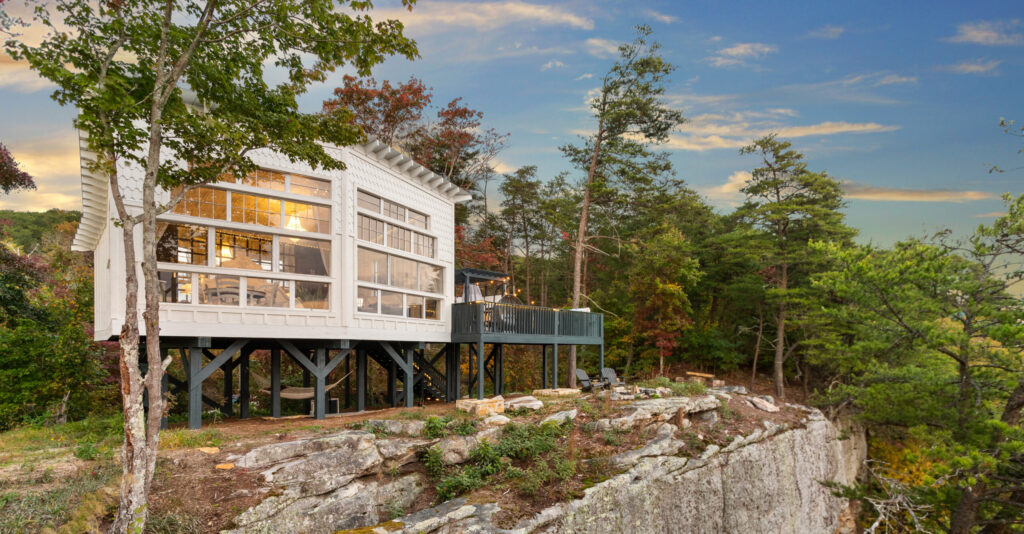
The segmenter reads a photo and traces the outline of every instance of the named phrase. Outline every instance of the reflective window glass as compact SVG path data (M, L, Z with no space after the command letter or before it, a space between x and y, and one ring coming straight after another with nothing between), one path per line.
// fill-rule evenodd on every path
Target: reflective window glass
M284 272L325 276L329 275L331 245L329 241L313 240L281 236L279 239L280 245L279 259L280 263L280 271Z
M387 254L363 248L359 248L357 253L358 273L358 279L362 281L381 284L388 284L388 258Z
M443 268L421 263L419 265L419 275L420 279L419 290L421 291L435 293L442 293L443 284L442 279Z
M381 313L385 315L404 316L403 301L403 294L389 291L380 291Z
M396 256L391 256L391 281L390 285L399 288L417 290L418 286L417 262Z
M330 211L329 207L295 202L284 201L284 212L285 228L291 230L324 233L330 233L329 215Z
M239 297L239 286L240 280L238 276L217 275L201 273L198 276L198 296L199 304L230 305L238 306L240 302Z
M357 198L359 207L365 209L372 211L376 213L380 213L381 205L381 201L379 197L359 190Z
M160 298L161 302L174 303L192 303L192 277L191 273L178 272L158 271L158 277L160 288Z
M359 215L359 239L381 245L385 245L385 223L383 222L363 215Z
M406 316L410 318L423 318L424 314L424 297L411 295L406 295L406 307L407 311Z
M356 303L358 312L378 313L378 305L379 299L378 295L379 291L378 290L362 287L357 288L357 296Z
M440 320L440 299L435 299L427 298L425 304L425 319Z
M199 226L183 224L173 224L157 222L157 260L163 262L178 263L196 265L206 265L207 259L208 229L204 226Z
M295 307L307 309L329 309L329 290L330 286L328 283L304 281L294 281L295 293Z
M330 181L308 177L295 175L290 175L290 192L295 194L319 197L322 198L330 198Z
M411 252L411 246L412 232L403 228L392 226L388 227L388 246L400 250L407 252Z
M290 296L289 298L290 284L288 281L247 277L246 305L252 307L284 307L286 308L290 306Z

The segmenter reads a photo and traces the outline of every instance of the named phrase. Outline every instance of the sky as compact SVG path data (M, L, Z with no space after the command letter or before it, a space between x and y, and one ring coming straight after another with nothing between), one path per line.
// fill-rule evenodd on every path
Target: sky
M1024 120L1024 5L1019 1L959 2L747 2L687 1L451 2L420 0L411 13L392 1L376 2L375 18L399 18L420 47L420 60L390 59L373 71L376 78L398 81L417 76L433 89L435 105L457 97L484 114L485 126L511 135L496 164L500 173L536 164L543 179L571 169L557 149L595 127L586 101L615 60L618 44L633 38L635 25L650 24L667 60L676 66L664 98L688 119L661 149L669 152L677 174L721 212L727 212L743 200L739 189L758 160L737 153L740 146L773 131L804 153L810 170L825 171L845 184L848 223L860 230L860 241L885 245L908 236L922 236L944 227L964 233L1002 213L1001 193L1021 194L1024 175L1023 139L1006 134L999 125L1000 118ZM38 190L0 197L0 208L21 210L78 209L81 204L74 111L50 100L51 88L24 66L0 54L0 139L37 181ZM317 111L346 71L339 71L301 98L304 110ZM990 174L992 164L1012 170Z

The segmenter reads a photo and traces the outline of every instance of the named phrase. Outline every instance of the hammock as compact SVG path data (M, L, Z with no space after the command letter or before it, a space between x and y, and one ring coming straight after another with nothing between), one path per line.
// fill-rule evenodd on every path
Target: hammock
M280 392L280 397L285 399L296 400L309 400L314 398L315 394L315 387L283 387ZM255 373L251 373L263 393L270 394L270 380ZM351 371L337 381L325 386L325 393L337 386L355 371Z

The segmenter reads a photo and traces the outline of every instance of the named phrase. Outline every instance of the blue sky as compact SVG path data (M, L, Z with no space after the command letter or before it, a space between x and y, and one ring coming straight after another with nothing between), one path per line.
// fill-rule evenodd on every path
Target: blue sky
M500 171L535 163L546 178L568 168L556 148L593 127L585 101L614 60L616 44L631 38L635 24L650 23L667 59L677 66L666 97L690 119L666 145L680 177L724 212L741 200L737 190L756 160L738 155L738 146L774 130L805 153L811 170L823 170L848 184L848 222L861 230L861 240L883 243L949 226L963 232L1001 212L1001 192L1019 193L1023 170L990 175L988 166L1022 167L1021 139L1004 134L997 124L1001 117L1024 120L1021 98L1024 88L1024 6L1019 2L599 2L445 2L422 0L410 14L393 2L378 3L377 17L400 17L420 46L421 60L391 59L375 71L378 79L403 80L415 75L434 88L437 105L459 96L484 113L487 126L512 134L507 148L499 157ZM0 138L38 179L39 191L2 198L0 207L26 210L79 207L77 145L71 122L74 112L50 101L48 88L23 67L0 55ZM314 111L340 81L341 72L303 98L305 108Z

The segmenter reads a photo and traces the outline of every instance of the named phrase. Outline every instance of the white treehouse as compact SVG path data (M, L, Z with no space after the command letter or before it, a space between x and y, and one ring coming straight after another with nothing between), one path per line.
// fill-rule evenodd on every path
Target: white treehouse
M367 357L387 369L389 402L412 405L414 392L430 398L459 398L459 342L471 344L470 359L475 352L479 374L471 383L482 397L485 373L490 376L498 393L503 381L501 343L513 342L507 331L486 359L482 358L487 330L508 315L493 304L472 302L455 305L454 206L471 198L469 194L384 143L373 141L359 146L327 149L347 166L343 171L316 170L266 149L249 155L259 170L239 181L230 179L192 189L178 205L158 218L157 253L161 292L160 323L161 347L179 352L186 375L183 381L169 376L165 386L189 390L189 427L199 427L203 402L232 414L233 370L239 368L241 417L249 416L249 356L253 350L271 350L271 376L267 383L274 417L280 415L280 397L312 400L315 417L325 417L329 391L343 381L327 383L333 371L342 371L347 405L351 359L355 360L357 410L365 407ZM116 339L125 319L125 263L123 243L106 177L87 172L90 154L82 143L83 216L72 248L94 252L96 340ZM117 172L128 209L141 211L142 169L122 165ZM307 388L281 388L280 364L282 351L304 369ZM225 398L220 403L202 395L202 382L219 369L224 372ZM600 314L592 315L586 335L570 335L566 342L600 344ZM532 335L525 343L544 345L546 382L547 345L558 345L557 317L549 337ZM428 359L423 350L427 343L446 344L438 356ZM569 313L582 317L581 312L559 312L545 307L546 316ZM445 354L445 373L432 366ZM137 232L136 257L141 261L141 232ZM566 317L563 324L583 324L588 320ZM161 200L168 201L172 192L163 191ZM452 316L468 318L454 325Z

